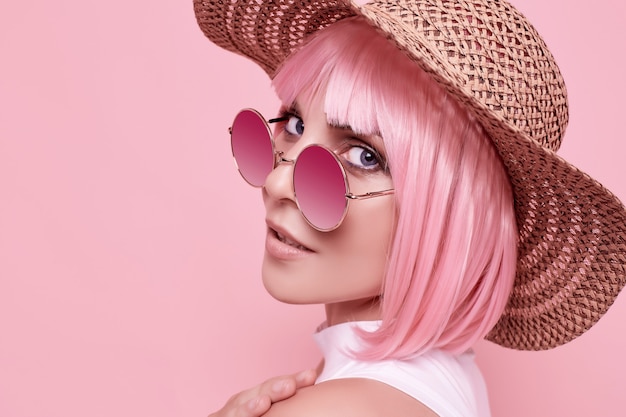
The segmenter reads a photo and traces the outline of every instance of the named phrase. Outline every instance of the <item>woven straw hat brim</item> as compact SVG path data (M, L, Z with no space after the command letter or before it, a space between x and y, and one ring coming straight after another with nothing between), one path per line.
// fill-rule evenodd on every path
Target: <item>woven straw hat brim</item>
M507 306L500 320L486 338L503 346L526 350L539 350L552 348L563 344L582 334L597 322L612 304L626 282L626 211L620 201L599 183L558 156L529 140L510 141L502 140L495 144L502 156L514 189L516 214L519 231L518 259L515 283Z
M486 338L501 345L517 349L536 350L552 348L572 340L594 325L611 305L626 282L626 210L619 200L597 182L555 154L567 123L567 103L564 83L554 60L539 35L520 13L505 1L489 0L456 1L430 0L379 1L361 6L340 0L324 1L279 0L247 1L194 0L195 13L200 27L211 41L226 49L251 58L272 77L279 66L312 33L344 18L361 15L390 39L477 118L492 139L504 162L513 186L519 235L518 261L515 284L505 312ZM472 25L464 24L463 19L469 13L473 19Z

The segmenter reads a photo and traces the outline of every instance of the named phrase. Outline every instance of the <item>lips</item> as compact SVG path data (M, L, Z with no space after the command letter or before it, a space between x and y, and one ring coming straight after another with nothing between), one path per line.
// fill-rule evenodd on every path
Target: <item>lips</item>
M278 240L285 244L286 244L299 250L307 251L311 251L311 250L301 244L300 243L289 238L279 232L275 230L273 230Z
M284 249L291 248L289 251L292 252L313 252L313 250L309 248L299 241L291 234L283 228L276 223L275 223L266 219L266 223L268 227L269 236L273 236L277 244L282 244Z

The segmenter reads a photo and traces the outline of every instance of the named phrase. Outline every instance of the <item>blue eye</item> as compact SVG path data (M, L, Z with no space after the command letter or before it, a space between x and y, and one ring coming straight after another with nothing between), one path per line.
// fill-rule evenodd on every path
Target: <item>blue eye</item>
M294 115L290 115L287 120L284 128L289 134L294 135L301 136L304 131L304 123L301 118Z
M375 152L370 149L364 147L356 146L352 146L345 154L347 160L350 164L359 168L366 169L373 169L378 168L380 164L378 156Z

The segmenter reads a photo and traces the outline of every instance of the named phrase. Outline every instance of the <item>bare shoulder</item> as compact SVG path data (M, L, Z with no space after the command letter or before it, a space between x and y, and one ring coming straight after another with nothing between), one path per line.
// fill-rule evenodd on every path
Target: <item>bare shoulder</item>
M435 413L420 402L400 391L380 382L366 379L353 378L327 381L313 386L301 389L290 399L274 404L264 416L269 417L393 417L438 417Z

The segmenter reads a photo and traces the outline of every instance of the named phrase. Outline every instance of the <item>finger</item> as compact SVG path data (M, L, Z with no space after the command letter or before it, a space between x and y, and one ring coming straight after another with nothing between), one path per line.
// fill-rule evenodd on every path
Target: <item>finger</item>
M229 409L234 413L236 417L254 417L262 415L268 410L272 403L280 401L293 396L298 389L314 384L317 375L317 371L310 369L294 374L272 378L255 387L235 395L228 401L227 405L220 411L226 411ZM222 415L217 415L216 417L222 417Z
M271 401L269 397L265 395L262 395L251 399L237 408L234 413L236 417L259 417L266 413L269 409L271 405Z
M296 388L298 389L304 387L309 386L314 384L317 377L317 373L315 369L311 369L300 372L295 375Z
M310 369L298 373L272 379L267 381L265 386L262 386L259 393L268 395L272 403L286 399L294 395L298 389L312 385L315 381L317 374L315 370Z
M270 389L266 393L269 397L272 403L283 400L294 395L297 389L295 377L293 374L288 376L281 377L272 381L268 388Z

